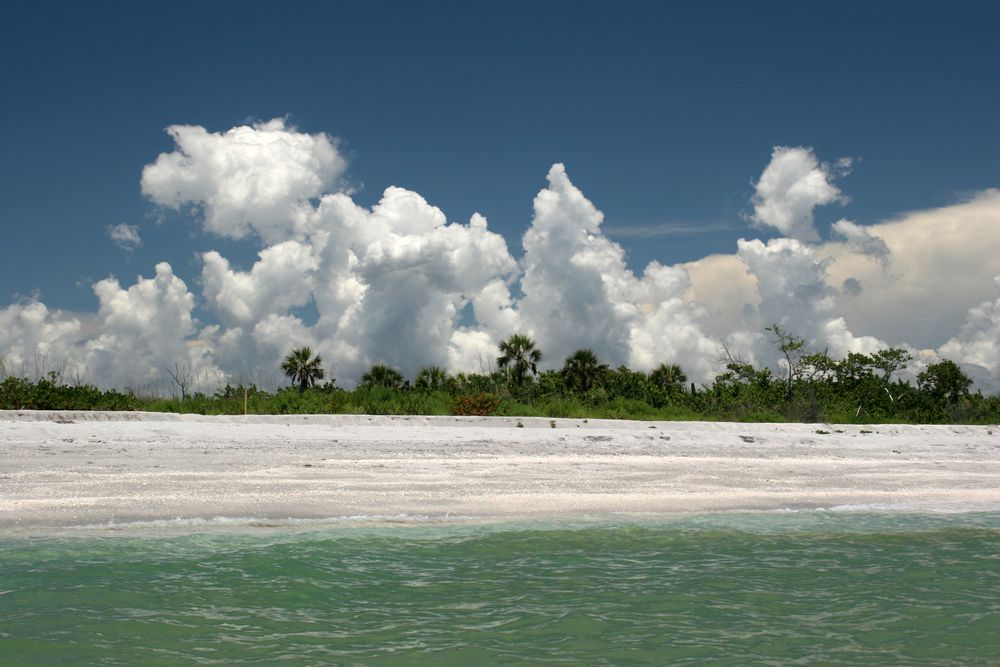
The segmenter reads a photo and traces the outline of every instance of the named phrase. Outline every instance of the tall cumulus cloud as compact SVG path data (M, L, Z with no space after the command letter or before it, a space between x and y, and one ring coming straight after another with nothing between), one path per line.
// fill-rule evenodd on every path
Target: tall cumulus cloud
M610 364L647 370L661 363L679 363L695 381L708 382L720 369L723 346L758 363L776 366L778 354L762 328L775 323L834 355L904 344L925 360L945 356L961 362L985 390L1000 390L1000 299L990 294L1000 243L1000 197L995 190L976 195L970 201L873 225L837 220L824 241L815 223L816 208L848 201L834 181L850 171L851 161L822 162L808 147L777 147L753 187L751 225L781 235L771 239L739 239L733 252L670 267L654 261L638 273L629 267L624 249L602 231L603 213L574 185L564 164L551 166L516 256L480 213L456 223L419 193L390 185L371 208L358 205L344 186L345 162L336 140L323 133L307 134L279 119L218 132L181 124L167 129L176 146L143 168L142 191L155 205L193 213L207 235L250 240L260 245L257 259L247 270L236 267L218 251L202 252L197 293L165 261L127 287L111 276L93 285L100 307L94 314L56 312L34 299L0 309L0 352L7 373L56 366L107 386L170 386L164 372L180 368L191 375L194 387L209 390L228 380L252 381L275 376L280 360L292 346L307 345L320 352L340 384L351 385L370 364L384 361L411 377L421 366L439 365L453 372L491 370L499 341L518 331L533 336L545 355L543 367L556 367L576 349L588 347ZM936 347L891 334L892 307L865 311L864 300L889 304L898 294L937 293L940 268L919 260L936 255L955 262L970 291L960 319L932 334ZM953 241L957 219L964 237L984 239L993 249L977 267L961 260L983 249Z

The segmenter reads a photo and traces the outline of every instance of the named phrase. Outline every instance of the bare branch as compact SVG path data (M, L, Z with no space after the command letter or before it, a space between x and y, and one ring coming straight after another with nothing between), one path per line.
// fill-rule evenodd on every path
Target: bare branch
M186 400L187 394L192 382L192 372L190 367L186 364L182 365L175 362L173 371L169 368L165 369L167 373L178 387L180 391L182 401Z

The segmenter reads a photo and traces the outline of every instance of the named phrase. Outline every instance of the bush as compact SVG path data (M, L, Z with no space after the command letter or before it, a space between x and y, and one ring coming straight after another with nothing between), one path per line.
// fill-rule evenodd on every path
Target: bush
M459 396L455 398L452 403L452 414L460 416L488 416L497 414L500 403L499 399L495 395L487 393L476 393Z
M115 390L103 391L91 385L61 385L56 383L54 379L41 379L35 382L23 378L11 376L0 383L0 409L24 410L109 410L130 411L143 409L143 402L130 393L122 393Z

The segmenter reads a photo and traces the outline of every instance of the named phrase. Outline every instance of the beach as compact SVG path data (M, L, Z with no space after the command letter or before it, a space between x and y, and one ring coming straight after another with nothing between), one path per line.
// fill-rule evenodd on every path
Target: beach
M534 418L344 416L340 415L216 417L147 413L5 411L0 414L0 529L16 533L44 532L72 527L115 528L163 523L194 527L322 521L558 520L736 511L895 509L914 511L995 511L1000 505L1000 428L985 426L839 425L613 421Z
M501 418L335 416L206 417L124 412L0 413L0 604L0 651L11 664L136 664L270 664L459 665L482 664L802 664L993 665L1000 648L995 632L1000 576L994 568L1000 531L1000 433L995 427L598 421Z

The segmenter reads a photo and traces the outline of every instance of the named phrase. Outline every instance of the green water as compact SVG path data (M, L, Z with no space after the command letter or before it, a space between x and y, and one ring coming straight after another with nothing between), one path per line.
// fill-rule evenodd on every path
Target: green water
M718 515L647 524L338 527L312 532L221 533L166 537L157 534L0 539L0 663L5 665L62 664L516 665L523 664L610 665L837 665L1000 665L1000 513L932 516L814 513L783 515Z

